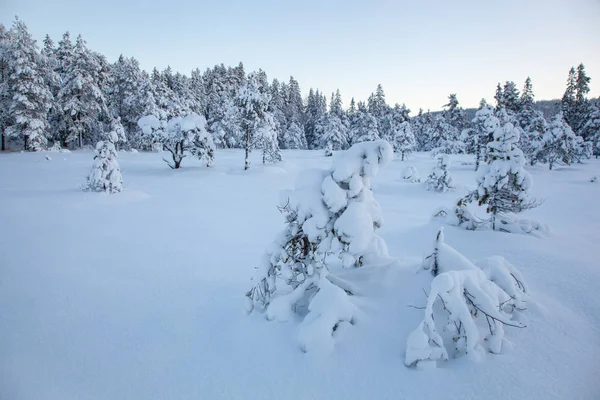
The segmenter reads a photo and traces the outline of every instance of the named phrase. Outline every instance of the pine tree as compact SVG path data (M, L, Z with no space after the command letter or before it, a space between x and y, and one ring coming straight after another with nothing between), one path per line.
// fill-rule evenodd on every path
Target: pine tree
M448 103L443 106L445 109L443 113L445 119L447 123L454 127L458 132L462 132L465 126L465 114L463 109L459 106L459 102L456 94L450 94L448 97Z
M66 143L76 143L79 147L83 146L85 140L91 143L93 139L91 135L100 129L99 123L100 117L109 115L104 92L101 88L102 82L99 78L98 72L102 70L101 63L87 48L86 44L82 37L78 36L73 53L73 59L67 71L63 81L63 86L58 95L59 103L63 112L63 124L67 136L61 139Z
M472 142L471 144L475 150L475 155L476 161L475 166L475 170L478 170L481 163L485 157L485 151L486 145L493 139L493 132L497 129L500 124L499 119L494 114L494 110L490 105L485 105L482 109L478 110L475 117L472 121L473 127L472 133L470 135Z
M290 126L286 129L283 135L283 148L288 149L307 149L306 140L303 128L295 122L292 122Z
M558 113L552 120L548 129L543 135L541 143L541 149L538 153L538 160L547 163L551 171L556 163L561 163L569 165L577 161L582 151L583 139L575 134L571 128L564 119L562 114Z
M586 74L584 65L580 64L577 68L576 89L574 109L573 111L574 117L574 126L571 126L573 130L577 135L582 136L586 140L591 140L592 137L584 136L585 132L583 128L588 120L593 109L589 101L586 97L590 90L589 87L590 78Z
M577 78L576 71L573 66L569 71L567 82L567 86L561 101L561 107L563 116L565 121L573 128L577 125L575 111Z
M600 103L599 103L592 107L588 117L587 121L583 127L581 132L583 137L587 138L588 141L592 143L592 149L593 153L597 158L600 154Z
M456 127L447 122L443 114L437 114L433 120L433 125L429 131L431 145L433 146L433 154L457 154L463 152L464 144L460 137L460 133Z
M531 187L532 180L529 174L523 167L525 163L525 158L522 152L517 146L519 139L519 131L511 122L503 125L496 125L492 132L492 139L486 146L486 156L487 164L482 165L477 172L478 189L470 194L471 198L478 201L479 205L487 205L487 211L491 216L491 225L494 230L501 229L496 218L513 213L518 213L536 206L536 203L528 199L528 193Z
M520 98L520 102L521 108L519 113L517 117L520 125L524 129L530 125L532 121L535 117L534 102L534 97L532 85L530 76L529 78L528 76L525 82L523 91Z
M111 114L120 118L122 124L128 137L134 134L137 128L137 121L144 112L144 98L139 95L144 84L139 62L133 58L128 58L121 55L115 64L113 64L110 71L111 79L111 84L109 92L109 101Z
M323 134L321 138L322 142L320 146L321 147L326 149L326 155L332 155L332 152L347 148L348 144L348 132L338 114L334 112L330 112L325 119Z
M352 144L368 141L374 141L380 139L376 118L369 113L364 103L359 102L357 111L351 116L350 122L349 137Z
M543 115L540 111L534 111L534 116L529 123L524 129L524 137L522 137L519 145L522 149L525 155L529 160L531 165L535 165L540 159L543 146L544 136L548 130L548 125Z
M6 151L6 134L5 129L7 125L8 121L10 105L11 101L8 83L9 73L9 55L10 43L9 32L3 24L0 24L0 123L1 145L1 150Z
M391 143L395 151L400 154L402 162L404 161L407 155L415 150L416 146L416 141L410 124L407 120L398 124L394 124L394 132L393 139Z
M36 151L44 149L47 144L48 126L47 115L52 103L53 98L44 80L42 60L35 42L28 31L26 25L20 20L16 18L11 29L7 58L8 62L8 96L11 100L8 112L8 123L6 127L6 132L8 137L18 138L23 140L25 150Z
M81 188L86 191L106 192L110 194L116 193L122 191L123 187L123 183L119 165L117 160L118 156L114 144L118 139L116 132L110 131L105 136L104 140L98 142L96 146L96 151L95 162L85 184Z
M517 85L513 82L507 80L503 88L502 99L502 103L500 109L503 108L508 112L514 115L520 114L521 106L519 92Z
M453 180L448 171L449 163L449 156L444 154L437 155L437 166L435 166L425 182L427 189L439 192L445 192L454 188Z
M263 150L263 162L272 161L279 161L281 158L278 147L277 140L273 127L274 123L272 116L268 111L268 107L271 96L264 84L261 84L259 73L251 73L236 97L233 104L236 108L239 115L240 126L244 134L245 160L244 169L250 169L250 164L249 157L250 153L255 146L260 145Z

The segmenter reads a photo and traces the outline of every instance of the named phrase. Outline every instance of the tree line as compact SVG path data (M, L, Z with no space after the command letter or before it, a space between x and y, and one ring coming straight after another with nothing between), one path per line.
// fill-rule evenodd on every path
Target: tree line
M288 82L269 81L263 69L247 75L242 63L234 67L221 64L205 70L195 69L188 76L170 69L143 71L135 58L121 55L115 63L109 63L106 57L88 48L80 34L74 41L67 31L56 45L47 34L40 49L23 22L16 17L10 30L0 25L0 124L3 151L11 143L29 151L43 150L49 147L78 148L101 141L105 132L117 132L119 147L149 149L156 140L156 134L146 135L138 123L141 117L152 116L166 127L168 121L194 114L205 118L205 128L217 148L262 148L264 160L278 161L280 149L324 149L327 155L360 142L386 139L402 157L412 151L433 151L437 153L473 153L478 161L488 138L482 117L467 118L468 112L461 107L456 94L450 94L442 112L419 111L415 116L410 117L410 110L403 104L388 105L381 85L364 101L352 101L344 108L339 90L328 96L311 88L306 97L302 96L299 83L291 76ZM568 163L599 153L600 112L598 102L588 99L590 77L586 75L584 64L569 70L566 88L559 112L548 120L539 107L548 112L549 106L535 102L531 79L527 77L521 93L514 82L508 81L497 87L493 112L501 120L511 121L520 131L521 146L529 162ZM488 105L483 98L479 110Z

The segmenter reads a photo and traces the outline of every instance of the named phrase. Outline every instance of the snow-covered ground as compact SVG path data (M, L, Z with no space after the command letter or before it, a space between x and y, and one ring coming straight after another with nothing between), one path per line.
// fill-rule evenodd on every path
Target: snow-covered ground
M382 208L385 223L380 233L399 265L366 272L371 283L362 300L364 316L354 326L336 332L336 347L332 354L303 353L298 346L296 323L267 322L259 312L246 316L244 295L250 286L249 278L267 246L284 224L276 205L279 190L291 188L298 172L306 168L329 167L331 161L320 152L298 151L283 152L284 163L260 166L260 154L254 154L254 167L244 173L242 151L220 151L216 154L214 167L207 168L187 157L181 170L170 170L157 153L119 153L125 191L114 195L83 192L79 189L92 165L92 152L13 154L0 154L0 399L14 400L29 399L437 399L600 399L600 299L600 264L598 248L600 241L600 183L589 183L591 176L600 175L600 159L548 172L545 165L528 168L534 179L533 196L544 200L543 205L524 214L548 225L552 231L546 238L486 231L473 232L445 226L446 242L471 259L500 254L522 271L535 303L529 305L527 329L505 328L512 347L478 361L465 357L453 359L434 370L420 371L404 367L405 341L423 317L423 311L409 306L425 306L424 274L415 275L415 264L431 247L440 222L431 220L431 213L440 206L449 206L475 182L471 157L452 157L450 168L457 190L445 193L428 192L424 184L410 183L400 177L406 165L415 165L423 181L437 161L428 154L412 154L406 162L395 160L374 179L373 191Z

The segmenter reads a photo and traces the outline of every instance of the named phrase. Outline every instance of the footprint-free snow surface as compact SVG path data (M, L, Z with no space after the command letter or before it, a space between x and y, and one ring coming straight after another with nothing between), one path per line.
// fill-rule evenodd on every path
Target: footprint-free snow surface
M504 346L502 354L453 358L428 371L404 367L406 338L422 319L428 280L415 272L416 264L431 247L442 221L432 221L431 214L442 205L448 207L475 182L471 156L451 157L450 168L457 190L441 194L427 191L425 185L402 179L402 170L413 164L424 178L437 163L428 153L412 154L407 161L394 160L373 181L373 191L382 208L385 224L379 232L397 262L394 266L366 268L360 274L365 284L360 300L362 316L354 325L336 330L334 351L326 354L301 352L297 339L299 321L268 322L261 313L245 314L245 294L263 251L283 227L283 219L276 206L280 190L292 188L296 175L305 168L327 168L332 161L320 152L301 151L283 152L284 162L263 167L256 156L251 170L244 172L242 151L218 151L212 169L186 157L181 170L170 170L157 153L118 153L126 190L115 195L79 191L93 162L91 152L19 154L0 154L0 400L133 399L511 399L600 399L600 256L600 185L589 180L600 173L600 160L549 171L544 165L527 168L534 178L533 196L544 201L540 207L523 214L550 226L547 238L487 231L473 232L445 226L446 242L472 260L498 254L520 269L529 286L531 296L525 329L505 328L511 346Z

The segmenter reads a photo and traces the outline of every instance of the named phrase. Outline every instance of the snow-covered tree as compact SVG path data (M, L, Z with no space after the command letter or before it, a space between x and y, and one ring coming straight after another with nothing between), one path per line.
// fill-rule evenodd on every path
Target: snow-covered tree
M104 140L98 142L96 146L96 152L95 161L86 182L81 188L86 191L106 192L112 194L123 190L123 183L117 158L117 152L114 144L118 139L117 133L113 131L109 131L105 136Z
M380 138L376 118L369 113L364 103L358 103L358 108L355 113L351 116L350 120L349 137L352 144L356 143L379 140Z
M543 134L540 147L541 147L537 154L537 159L542 162L548 163L549 169L552 169L555 164L560 163L569 165L577 161L582 153L583 142L582 138L574 134L571 128L564 119L561 113L554 117L545 133Z
M328 113L326 119L324 127L324 132L321 138L322 142L321 147L331 151L338 151L348 147L348 136L346 127L340 118L336 113Z
M592 143L593 153L597 158L600 154L600 103L592 108L588 116L587 122L586 122L581 131L582 132L582 136L588 138L588 141Z
M459 102L456 94L450 94L448 97L448 103L443 106L444 110L443 114L445 119L448 124L455 128L458 132L462 132L465 127L466 122L464 110L459 106Z
M487 144L492 138L492 133L497 129L500 124L499 119L495 117L493 107L485 104L481 109L476 112L475 117L472 121L472 128L461 133L461 140L466 146L474 149L476 162L475 163L475 169L478 170L481 162L484 160L485 152L485 148Z
M84 140L92 141L91 135L99 130L99 117L109 114L106 104L105 94L97 78L101 68L101 64L91 51L89 51L83 38L79 35L74 48L72 61L67 67L63 81L63 85L57 97L63 113L63 125L66 136L62 138L63 143L76 143L79 147L83 146Z
M542 113L539 111L535 111L532 118L530 119L529 124L524 127L524 135L521 137L519 145L532 165L540 161L540 156L543 149L544 136L548 129L548 124Z
M8 120L10 105L11 101L8 83L9 71L9 49L10 47L9 32L3 24L0 24L0 124L1 146L2 151L6 151L6 134L5 130Z
M42 61L36 44L23 21L16 18L10 32L10 41L6 55L8 74L8 78L6 82L6 96L10 99L7 118L6 129L7 137L23 139L25 150L38 151L47 147L48 126L47 115L52 103L53 98L44 78Z
M427 185L427 189L439 192L445 192L449 190L454 188L454 184L451 176L448 170L449 164L449 156L444 154L437 155L437 164L432 170L425 183Z
M433 146L432 153L433 155L442 154L458 154L463 152L465 145L460 136L460 133L456 127L448 123L443 115L439 114L434 119L434 126L432 130L430 130L430 139Z
M272 115L268 110L271 95L268 91L268 88L261 78L261 71L249 74L244 86L241 87L237 95L234 99L228 112L230 114L236 115L237 122L243 133L243 138L245 151L244 166L245 170L250 168L250 152L257 147L261 148L263 152L263 163L281 161L281 155L278 142L275 121Z
M531 187L532 179L530 175L524 168L525 158L522 152L517 146L519 139L519 130L510 122L494 128L492 135L493 140L486 144L486 154L485 158L487 162L478 169L476 178L479 187L472 194L479 205L487 205L486 211L491 215L491 225L494 230L500 228L496 217L520 212L538 205L527 197Z
M206 129L206 122L205 118L194 113L183 117L172 117L167 123L159 120L155 115L148 115L139 119L138 124L148 144L158 143L162 144L163 148L171 153L172 157L172 161L162 159L173 169L180 169L182 160L188 152L206 162L206 166L211 166L214 159L215 146L211 136Z
M407 155L414 151L416 147L416 141L410 124L407 120L399 124L394 124L394 129L393 136L391 142L395 151L400 154L402 162L404 161Z
M428 292L423 321L419 325L408 337L405 358L405 366L422 368L436 365L439 360L447 361L449 357L448 350L452 350L452 357L475 353L500 353L505 342L504 326L522 328L526 327L521 312L525 310L528 297L526 284L520 272L504 258L498 256L490 257L474 263L444 242L443 232L440 230L437 234L432 253L424 259L422 269L431 271L434 277Z
M300 340L303 351L311 351L318 347L332 348L333 344L332 332L343 322L352 322L357 308L351 301L352 286L333 274L335 267L353 267L367 265L383 258L387 259L386 245L376 232L383 225L380 210L371 190L371 179L392 159L392 148L385 140L358 144L334 158L332 168L328 170L309 170L299 176L296 182L295 189L282 194L280 207L285 217L285 228L265 254L259 267L252 288L247 294L250 310L265 311L268 319L287 320L302 309L308 311L301 324Z
M292 122L288 128L284 130L283 135L282 142L283 148L288 149L307 149L305 134L301 126L297 122Z

